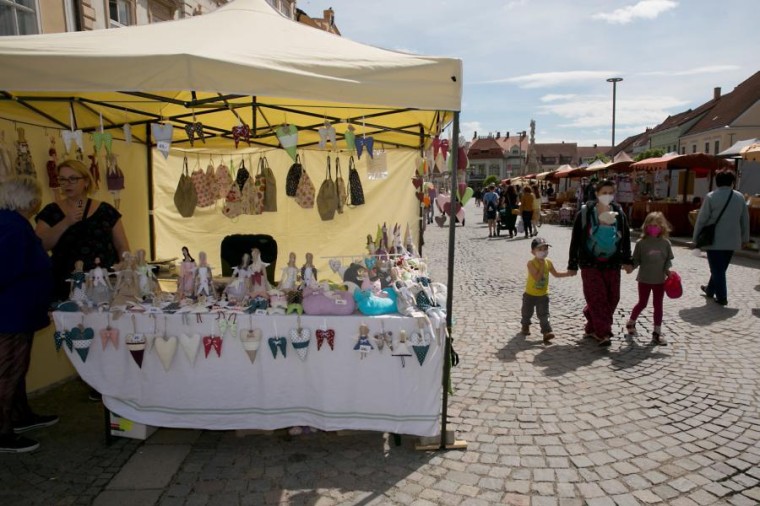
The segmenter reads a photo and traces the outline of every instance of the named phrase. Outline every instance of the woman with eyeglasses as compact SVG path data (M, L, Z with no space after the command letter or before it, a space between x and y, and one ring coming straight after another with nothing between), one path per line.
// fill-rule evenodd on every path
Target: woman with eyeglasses
M109 204L89 198L95 187L91 174L85 164L77 160L66 160L58 165L58 179L61 189L61 199L44 207L36 217L36 232L46 250L52 250L52 267L54 287L54 298L58 300L66 300L69 294L69 285L67 281L74 269L75 262L79 260L84 261L84 270L88 271L96 267L95 259L99 257L101 267L109 268L118 262L124 252L129 251L129 246L119 211Z

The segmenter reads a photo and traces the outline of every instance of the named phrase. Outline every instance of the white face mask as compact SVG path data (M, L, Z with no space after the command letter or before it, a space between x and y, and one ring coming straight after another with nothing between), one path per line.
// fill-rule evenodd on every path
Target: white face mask
M541 259L545 259L548 255L548 251L536 251L535 254L536 258Z
M603 194L605 195L600 195L597 197L599 202L603 204L604 205L609 205L614 199L614 195L610 194Z

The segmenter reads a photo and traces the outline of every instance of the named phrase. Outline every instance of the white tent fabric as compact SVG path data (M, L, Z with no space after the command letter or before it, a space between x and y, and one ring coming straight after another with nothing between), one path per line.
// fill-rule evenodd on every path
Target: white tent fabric
M434 110L457 111L461 108L462 62L456 59L405 54L361 44L284 18L262 0L236 0L208 14L164 23L95 31L0 38L0 89L11 91L88 92L135 91L163 92L189 90L333 102L339 97L341 102Z

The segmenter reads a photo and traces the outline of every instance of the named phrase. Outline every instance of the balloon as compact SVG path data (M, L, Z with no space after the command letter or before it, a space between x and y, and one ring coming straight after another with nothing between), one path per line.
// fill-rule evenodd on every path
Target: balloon
M469 187L467 187L463 195L460 195L460 201L463 206L471 199L474 193L473 189Z

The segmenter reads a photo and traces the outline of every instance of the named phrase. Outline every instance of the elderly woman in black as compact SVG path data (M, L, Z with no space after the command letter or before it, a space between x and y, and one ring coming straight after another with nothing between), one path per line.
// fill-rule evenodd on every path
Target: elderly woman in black
M50 323L47 312L52 293L51 262L29 221L41 205L41 191L36 181L28 177L15 177L0 183L0 266L0 305L3 309L3 315L0 319L0 452L17 453L32 451L40 446L36 441L17 435L27 431L52 425L58 422L58 416L35 415L27 402L25 378L29 368L33 334Z

